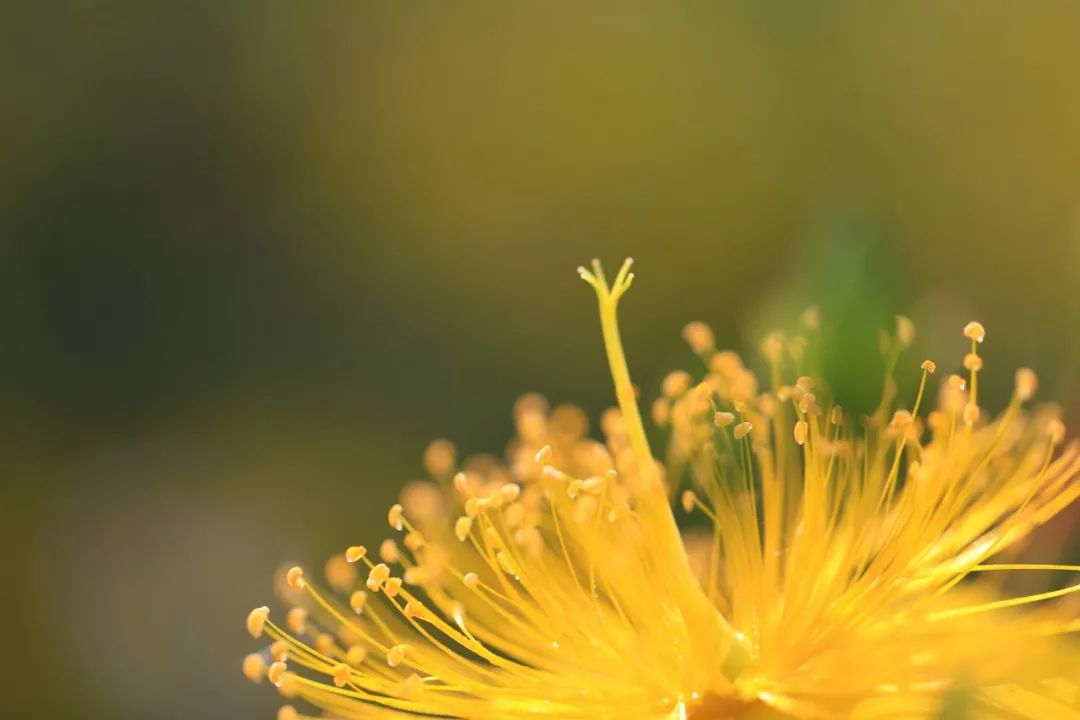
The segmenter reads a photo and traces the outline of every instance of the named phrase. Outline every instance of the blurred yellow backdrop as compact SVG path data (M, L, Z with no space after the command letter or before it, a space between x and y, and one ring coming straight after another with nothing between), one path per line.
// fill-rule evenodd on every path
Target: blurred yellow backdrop
M647 397L667 369L687 360L678 332L688 319L708 320L724 344L748 350L762 330L820 302L835 345L830 361L835 383L857 403L878 383L875 329L905 311L920 325L920 348L944 362L960 359L962 323L976 317L989 326L987 382L998 401L1009 391L1013 367L1028 363L1041 370L1043 398L1058 398L1078 425L1077 328L1080 317L1080 6L1075 3L792 3L750 1L730 3L232 5L205 2L105 8L79 3L24 4L5 13L0 179L0 315L12 330L3 360L6 546L14 673L5 705L12 717L212 718L269 717L276 698L248 686L239 673L245 611L270 597L270 574L284 560L315 562L348 544L381 537L384 507L417 472L425 442L446 435L467 451L499 450L510 431L509 405L526 389L581 403L593 416L611 401L590 295L572 269L590 258L637 257L639 279L625 309L628 352ZM1060 543L1076 511L1043 538L1045 554L1077 554Z

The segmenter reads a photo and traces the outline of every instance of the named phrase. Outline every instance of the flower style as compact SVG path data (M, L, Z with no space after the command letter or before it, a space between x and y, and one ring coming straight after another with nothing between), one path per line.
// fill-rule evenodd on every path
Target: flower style
M325 590L297 567L285 572L281 592L291 607L283 624L271 620L266 606L251 611L246 628L272 644L244 659L243 673L338 718L593 719L852 718L973 717L1080 718L1080 657L1067 635L1080 629L1073 598L1080 584L1020 597L1003 593L1003 578L1036 570L1072 578L1080 566L1018 564L1008 552L1079 496L1080 446L1064 443L1065 429L1053 408L1024 410L1038 384L1032 370L1018 370L1013 398L1000 416L991 419L978 404L984 328L974 321L963 330L971 349L962 362L966 372L941 382L935 410L920 416L937 366L926 360L912 408L897 409L892 373L916 329L902 316L885 345L889 375L879 407L869 417L849 418L831 399L823 381L809 373L808 344L816 339L819 317L813 308L802 316L800 336L769 335L762 344L769 390L734 352L716 350L712 331L701 322L687 325L683 336L705 365L702 380L678 370L665 379L651 415L670 437L663 465L652 457L620 339L616 308L634 279L629 259L609 284L598 261L578 272L597 294L603 338L618 404L601 418L606 444L589 439L585 414L570 405L549 409L540 396L526 395L514 406L517 431L505 465L486 455L457 466L453 445L437 440L424 455L431 481L409 485L387 516L401 540L385 539L375 554L357 545L327 562ZM687 520L710 527L680 535L671 500L676 495ZM279 720L303 717L289 704L279 711Z

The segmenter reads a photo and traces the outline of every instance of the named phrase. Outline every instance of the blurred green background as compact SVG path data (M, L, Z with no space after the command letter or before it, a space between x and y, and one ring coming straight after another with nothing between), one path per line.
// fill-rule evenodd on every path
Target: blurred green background
M466 451L499 450L511 432L509 405L526 389L581 403L594 416L611 398L590 294L572 270L588 258L638 258L638 281L625 306L626 339L636 377L648 394L668 369L687 360L678 333L688 319L709 320L724 345L751 348L759 331L817 301L843 345L831 366L855 403L878 383L875 328L904 311L919 323L921 349L952 370L964 350L959 328L974 317L989 326L987 384L1000 403L1019 364L1040 369L1042 397L1062 400L1073 426L1080 425L1077 344L1080 314L1080 4L1073 2L795 3L752 0L730 3L88 3L22 3L3 10L0 74L0 316L8 330L0 364L6 591L5 716L45 718L271 718L277 694L242 680L239 659L253 647L241 623L249 608L272 599L271 574L288 559L316 564L346 545L383 536L384 510L402 483L418 475L425 442L446 435ZM1044 557L1066 553L1061 536L1077 520L1075 509L1041 540Z

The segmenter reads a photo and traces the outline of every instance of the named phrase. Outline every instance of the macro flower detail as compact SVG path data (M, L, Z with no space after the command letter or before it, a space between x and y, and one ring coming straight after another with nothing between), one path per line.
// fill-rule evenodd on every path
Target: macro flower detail
M1038 385L1032 370L1018 370L1012 400L995 418L979 406L984 328L973 321L962 332L971 345L959 364L965 372L940 379L935 361L918 365L918 390L909 406L899 399L893 375L916 327L903 316L883 342L888 373L880 403L872 413L853 418L836 404L809 359L821 319L813 308L801 317L799 335L772 333L761 343L765 383L734 352L718 350L710 327L695 321L684 328L683 337L702 362L699 374L677 371L665 378L650 415L668 437L662 463L652 454L620 339L617 306L635 279L628 259L609 283L598 261L578 272L594 290L617 404L600 418L604 443L590 438L586 415L569 404L550 408L542 396L525 395L514 407L517 434L503 463L486 455L459 462L452 444L437 440L424 454L430 481L410 484L386 516L394 535L374 550L356 544L326 563L324 583L298 567L282 572L278 589L291 608L280 624L264 606L248 615L247 630L271 644L242 660L247 678L272 684L292 703L279 710L279 720L301 718L300 702L335 718L714 720L733 718L1080 718L1080 654L1068 635L1080 629L1075 600L1078 566L1018 563L1012 553L1029 534L1079 497L1080 445L1064 443L1065 429L1054 407L1027 409ZM1037 572L1074 582L1043 592L1016 596L1003 590L1003 579ZM681 535L673 505L694 525Z

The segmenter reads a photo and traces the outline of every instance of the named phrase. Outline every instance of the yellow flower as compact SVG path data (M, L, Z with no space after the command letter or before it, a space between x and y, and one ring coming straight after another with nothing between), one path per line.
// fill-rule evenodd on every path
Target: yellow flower
M802 316L802 336L768 335L763 344L769 391L733 352L717 352L710 328L691 322L683 336L705 364L702 381L680 371L666 378L651 414L670 436L663 466L651 454L620 339L616 307L633 280L628 260L610 284L596 261L579 274L597 291L603 339L619 405L602 416L603 444L589 438L586 416L571 405L549 408L540 396L524 396L515 407L517 434L504 465L485 455L458 465L452 444L439 440L424 455L433 482L409 485L386 519L398 537L384 541L376 554L356 545L326 564L327 592L296 567L283 574L282 592L292 609L280 626L260 607L247 618L248 631L273 643L243 660L243 673L339 718L596 719L847 718L978 717L1080 718L1080 659L1065 635L1080 628L1076 612L1064 603L1080 585L1020 597L1001 591L1007 573L1046 571L1074 578L1080 566L1018 564L1004 554L1079 496L1080 448L1063 446L1064 428L1052 409L1025 411L1037 385L1034 372L1020 370L1011 403L993 420L978 405L983 326L969 323L965 374L941 382L936 410L920 416L937 365L926 360L912 407L893 410L897 385L888 379L879 408L869 417L850 418L830 400L824 381L804 373L819 321L814 309ZM916 328L900 317L885 343L890 376ZM680 534L671 505L676 494L684 511L708 520L712 530ZM279 712L281 720L301 717L290 704Z

